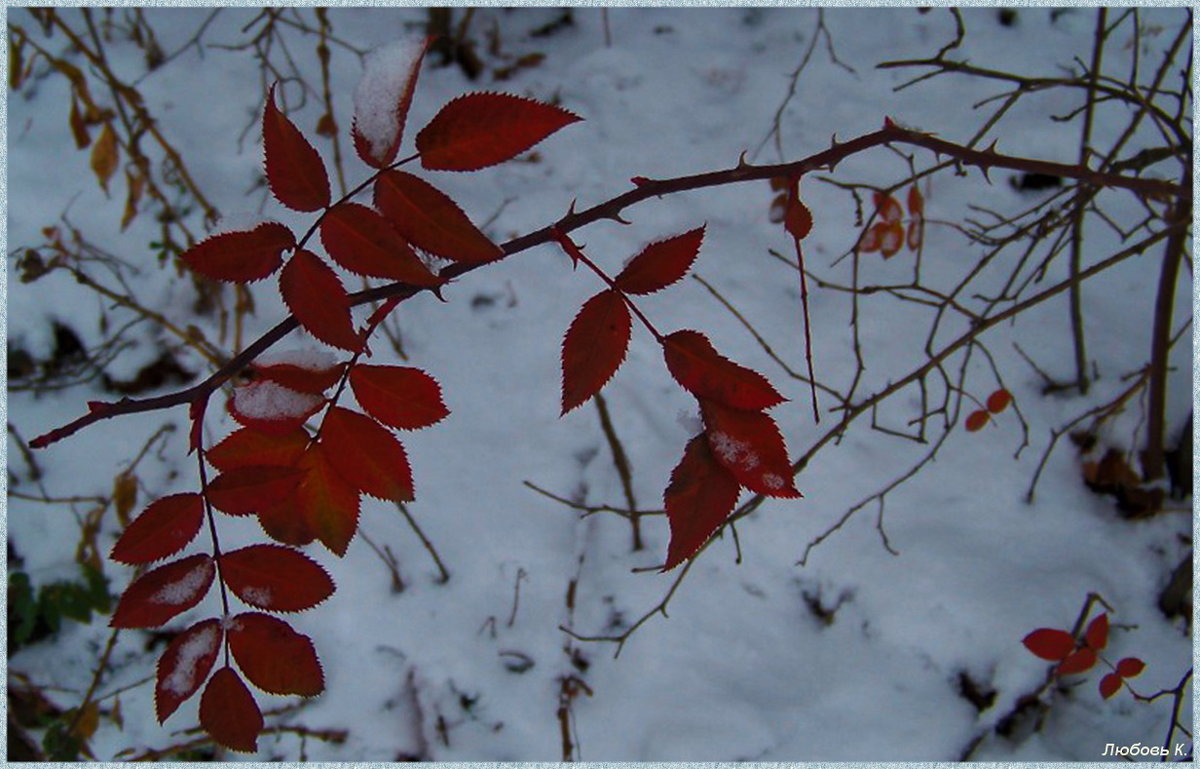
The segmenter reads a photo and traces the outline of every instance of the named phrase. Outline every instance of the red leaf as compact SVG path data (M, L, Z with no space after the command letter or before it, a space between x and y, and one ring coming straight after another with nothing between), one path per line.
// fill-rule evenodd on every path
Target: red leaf
M161 498L151 503L125 530L112 549L110 559L127 564L139 564L152 562L169 556L179 551L194 539L202 527L204 513L202 496L195 493L184 493Z
M342 203L331 209L321 223L321 240L330 256L344 268L356 274L390 279L421 287L434 287L442 285L445 281L432 273L387 219L373 209L356 203Z
M1089 623L1086 629L1084 637L1086 644L1092 649L1098 651L1103 650L1107 643L1109 625L1107 613L1101 613Z
M1075 648L1075 641L1071 634L1059 629L1041 628L1030 633L1023 639L1023 643L1028 650L1039 658L1050 661L1063 661Z
M361 349L361 341L353 326L348 296L338 276L315 255L306 250L298 250L280 273L280 291L285 302L301 326L318 339L332 346L352 351Z
M763 376L720 355L702 333L686 329L667 336L663 344L664 356L669 370L681 386L699 397L707 398L737 409L760 410L777 405L785 400Z
M774 497L793 498L802 496L794 485L793 474L782 435L774 421L762 412L733 409L711 400L701 398L701 409L707 429L708 442L717 461L730 470L740 485L755 492Z
M483 92L459 96L444 106L427 126L418 133L415 141L424 168L432 170L472 171L506 161L527 150L551 134L582 118L564 109L525 98L504 94Z
M302 426L307 419L323 407L325 400L320 396L295 391L268 380L258 380L234 388L234 392L228 403L228 410L236 421L247 427L270 436L280 437L302 431Z
M625 266L615 279L616 288L627 293L638 294L649 294L662 289L683 278L696 259L705 233L705 228L701 227L671 238L649 244Z
M892 196L875 190L873 197L877 212L878 217L885 223L897 223L903 218L903 210L900 205Z
M338 382L346 366L330 353L327 359L324 353L314 355L295 351L290 351L270 357L269 362L254 362L251 371L256 378L265 379L300 393L321 394Z
M1005 389L998 389L989 395L986 402L987 410L993 414L1002 413L1012 400L1011 394Z
M334 585L324 568L307 556L291 548L269 544L258 544L223 554L221 563L223 579L232 592L249 605L275 612L292 612L311 608L329 597L334 592Z
M210 481L207 488L208 501L216 508L231 515L246 515L256 513L281 501L299 484L303 477L302 471L295 467L263 465L246 465L225 472Z
M180 705L194 694L206 680L221 647L223 635L220 619L209 619L197 623L175 637L167 647L157 665L155 697L156 712L159 723L163 723Z
M977 432L987 425L991 418L987 411L983 410L977 410L970 413L965 420L965 429L969 432Z
M452 261L476 264L495 260L504 256L503 251L478 230L453 200L427 182L411 174L394 170L383 173L376 182L374 190L374 204L403 238L420 249Z
M121 597L109 623L113 628L147 628L161 626L177 615L199 603L208 591L213 581L215 572L213 560L208 554L196 554L164 565L144 574L129 585Z
M607 383L625 359L631 334L631 317L622 294L614 290L606 290L589 299L582 307L567 330L562 347L563 386L562 391L562 415L590 399Z
M1097 660L1096 650L1086 646L1069 654L1056 668L1056 675L1069 675L1084 672L1092 668Z
M262 613L250 612L235 616L229 626L229 647L238 666L253 685L266 692L282 695L293 694L309 697L315 696L324 690L324 681L321 667L310 638L295 631L288 623Z
M380 499L410 502L413 498L412 472L402 446L390 432L373 419L363 414L335 406L327 414L323 424L321 440L324 446L325 456L338 474L358 490Z
M739 482L713 455L705 435L701 434L691 439L685 448L684 456L672 473L670 481L664 493L665 507L671 534L664 570L668 570L694 555L732 511L739 495Z
M266 101L262 126L265 156L265 169L269 188L279 202L291 209L303 212L314 211L328 206L330 199L330 188L325 166L319 154L287 116L276 108L274 94L275 86L272 85Z
M1099 683L1099 691L1104 699L1109 699L1118 692L1124 681L1120 675L1113 673L1109 673L1102 678Z
M264 723L262 715L252 694L234 670L229 667L223 667L214 674L202 694L199 711L200 724L215 741L227 748L238 752L251 753L257 751L257 738L262 731Z
M802 240L809 234L813 225L813 216L805 204L795 195L790 195L784 217L785 230L796 240Z
M242 283L256 281L272 275L281 265L283 252L296 246L295 235L285 225L275 222L265 222L251 230L227 232L209 237L195 244L181 255L181 259L194 271L214 280Z
M881 221L873 225L862 233L856 248L861 253L869 253L880 250L883 238L882 234L887 225Z
M905 229L901 222L895 221L874 225L881 228L879 233L880 243L880 252L884 259L888 259L900 251L905 244Z
M917 218L922 218L924 211L924 204L923 197L916 183L909 187L907 194L907 206L910 216Z
M398 41L369 55L363 77L354 95L355 108L352 126L352 137L356 152L363 161L372 167L382 169L392 164L400 146L409 109L425 52L434 38L428 37L417 46L410 40Z
M919 218L914 218L909 222L905 242L910 251L916 252L920 250L923 240L924 220Z
M1116 666L1116 674L1125 678L1138 676L1145 670L1145 664L1141 659L1130 657L1120 659Z
M270 536L290 544L306 544L317 538L338 556L343 556L356 531L359 512L359 492L336 472L330 461L322 443L312 444L299 462L306 472L305 478L289 500L259 516L260 522Z
M211 465L221 471L227 471L240 467L257 464L269 464L283 466L293 465L300 457L308 443L309 439L308 433L301 429L295 429L278 436L272 436L244 427L234 432L207 451L205 456Z
M350 372L349 381L358 402L366 412L379 421L394 428L413 430L427 427L440 421L448 415L449 411L443 402L439 385L430 375L416 368L395 366L358 365Z

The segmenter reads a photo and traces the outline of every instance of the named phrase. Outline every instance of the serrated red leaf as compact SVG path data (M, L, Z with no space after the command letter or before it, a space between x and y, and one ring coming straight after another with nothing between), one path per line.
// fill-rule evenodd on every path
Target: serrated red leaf
M903 224L898 221L894 221L874 225L881 228L879 233L880 243L879 249L884 259L888 259L900 251L905 244L905 230Z
M258 688L269 693L283 695L293 694L308 697L316 696L324 690L323 672L310 638L295 631L287 622L258 612L249 612L236 615L229 624L228 634L230 650L238 666L249 681Z
M256 513L277 503L289 495L303 478L303 473L298 467L262 465L246 465L225 472L212 479L207 486L207 497L212 506L230 515L246 515Z
M284 251L294 248L296 244L294 233L284 225L276 222L266 222L250 230L221 233L202 240L183 252L181 258L190 269L206 277L221 281L243 283L256 281L272 275L281 266Z
M736 503L740 489L737 479L713 456L706 435L702 434L691 439L685 448L683 458L673 471L664 495L665 507L671 534L664 571L671 569L694 555L728 516Z
M748 410L760 410L772 407L785 401L765 377L720 355L704 335L694 330L684 329L667 336L663 343L664 358L672 375L680 385L697 396L710 399L734 408Z
M182 493L161 498L153 502L127 527L113 547L110 556L112 560L127 564L139 564L152 562L173 555L193 540L200 530L203 523L204 510L202 497L195 493Z
M1070 653L1056 668L1056 675L1070 675L1084 672L1091 669L1097 661L1096 650L1086 646Z
M924 209L924 202L923 197L917 185L915 183L908 188L907 197L907 206L910 216L917 218L923 217Z
M877 212L878 217L885 223L897 223L903 218L903 210L898 202L892 196L875 190L873 197Z
M210 619L197 623L175 637L167 647L157 665L155 696L156 715L161 725L180 705L198 691L205 681L215 662L224 636L220 620Z
M614 280L617 289L632 294L649 294L665 288L683 278L696 259L706 230L701 227L685 233L648 245L627 264Z
M215 571L213 560L208 554L196 554L161 566L144 574L132 582L122 595L109 623L113 628L144 628L161 626L174 617L199 603L208 591L214 579Z
M967 417L965 421L965 429L969 432L976 432L983 429L987 425L991 418L987 411L982 409L971 412Z
M1087 645L1092 649L1098 651L1103 650L1107 643L1109 627L1109 623L1107 613L1101 613L1089 623L1085 631L1084 639Z
M993 414L997 414L1003 412L1012 400L1011 394L1006 389L998 389L989 395L986 401L987 410Z
M1059 629L1045 628L1040 628L1027 635L1022 642L1027 649L1036 656L1045 660L1058 662L1064 660L1075 648L1075 641L1071 634Z
M1138 676L1143 672L1146 666L1144 662L1138 658L1128 657L1120 660L1116 666L1116 674L1125 678Z
M908 225L905 240L906 245L910 251L916 252L920 250L923 240L924 223L923 219L916 218L911 220Z
M278 612L292 612L312 608L330 596L334 590L334 584L324 568L307 556L292 548L270 544L258 544L223 554L221 558L221 572L225 583L233 593L246 603L257 608Z
M774 421L763 413L730 408L715 401L701 398L700 403L709 445L716 459L732 473L740 485L754 492L773 497L794 498L802 496L794 485L793 474L782 435Z
M397 41L391 51L385 49L369 54L363 79L355 93L355 110L351 130L353 143L360 158L371 167L382 169L392 164L400 147L407 118L424 55L434 37L430 36L422 42L420 49L405 49L413 44L408 40ZM408 55L408 61L396 62L397 52L401 57ZM392 108L387 102L389 98L396 105Z
M336 347L354 352L361 348L361 341L352 323L348 296L337 274L314 254L306 250L299 250L291 258L280 273L280 290L284 301L301 326L319 340Z
M358 490L380 499L399 501L412 501L414 493L411 468L402 445L388 430L369 416L340 407L333 407L326 416L322 429L321 439L327 459L341 477Z
M784 216L785 229L795 240L802 240L810 233L813 225L813 217L811 212L805 204L797 197L793 195L789 197Z
M1117 693L1123 684L1123 680L1120 675L1113 673L1108 673L1099 682L1098 688L1101 695L1106 699L1110 698Z
M584 304L566 332L562 347L563 384L562 389L562 411L563 415L592 398L612 377L625 359L630 339L632 322L629 310L621 293L614 290L606 290L594 296Z
M216 672L209 681L201 697L199 712L200 724L215 741L227 748L238 752L251 753L257 751L257 738L262 731L264 723L262 715L249 689L233 669L229 667L223 667Z
M373 209L357 203L342 203L332 208L321 223L321 240L330 256L344 268L356 274L389 279L421 287L437 287L446 282L432 273L387 219Z
M349 381L357 401L368 414L384 424L400 429L413 430L433 425L448 416L449 412L442 399L440 386L433 377L418 368L360 364L350 371Z
M562 108L521 97L498 93L481 92L462 95L447 103L417 135L415 142L424 168L432 170L473 171L506 161L525 151L560 129L582 118Z
M452 261L474 264L496 260L504 255L502 250L488 239L470 220L453 200L421 178L401 171L391 170L380 175L374 186L374 202L376 207L390 222L399 234L411 244L427 252Z
M281 361L263 364L253 363L250 371L255 378L267 380L297 392L319 395L325 392L339 381L346 365L335 359L328 363L315 361L308 363Z
M292 496L275 508L260 514L259 519L265 531L274 538L289 544L306 544L317 538L339 557L344 555L356 531L359 513L359 492L336 471L329 461L321 443L314 443L300 459L300 467L305 470L305 477Z
M269 188L278 201L288 208L303 212L315 211L327 207L330 201L330 187L327 173L320 155L289 118L276 107L274 95L275 88L273 84L266 99L263 117L264 165Z
M323 407L325 399L317 395L299 392L267 380L257 380L234 388L234 392L227 405L228 411L238 423L268 436L281 437L301 431L305 421Z

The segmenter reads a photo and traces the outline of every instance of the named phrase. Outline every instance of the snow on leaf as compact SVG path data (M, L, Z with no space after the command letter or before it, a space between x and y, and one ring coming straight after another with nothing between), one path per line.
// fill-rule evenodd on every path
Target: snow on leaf
M473 171L506 161L527 150L553 133L582 118L564 109L525 98L501 93L480 92L461 95L445 105L417 135L416 144L424 168L432 170Z
M292 548L270 544L259 544L249 546L223 554L221 562L223 579L231 591L245 602L258 608L278 612L292 612L311 608L329 597L334 592L334 585L324 568L307 556Z
M368 54L364 64L364 70L353 94L354 111L352 135L356 152L363 161L374 168L384 168L393 162L400 146L408 113L424 55L431 38L408 37L384 45Z
M728 516L736 503L740 488L737 480L713 455L705 435L701 434L692 438L685 448L683 458L673 471L664 495L665 508L670 530L670 541L664 570L671 569L694 555Z
M321 223L321 240L328 254L342 267L356 274L394 280L421 287L434 287L442 285L445 281L432 273L387 219L373 209L357 203L341 203L330 210Z
M204 456L212 466L221 471L227 471L248 465L267 464L282 466L292 466L299 458L309 442L308 432L296 427L278 435L271 435L249 428L243 428L235 431L207 451Z
M802 494L794 487L793 474L782 435L773 419L761 412L734 409L712 400L701 398L700 402L710 448L717 460L731 472L741 486L767 496L794 499Z
M293 694L311 698L324 690L323 672L310 638L297 632L286 622L262 613L249 612L236 615L228 632L230 650L239 667L253 685L266 692L282 695Z
M879 249L884 259L888 259L898 253L905 244L905 229L900 221L894 221L874 225L881 228L879 234Z
M151 503L125 530L112 549L110 556L114 561L127 564L149 563L169 556L179 551L195 538L203 523L203 501L201 495L194 493L182 493L161 498Z
M903 218L903 210L900 204L892 196L879 191L874 191L873 197L879 218L886 223L897 223Z
M1058 662L1064 660L1075 648L1075 641L1071 634L1059 629L1045 628L1040 628L1027 635L1022 642L1029 651L1041 659Z
M350 312L349 298L337 274L313 253L306 250L298 250L281 271L279 281L282 298L301 326L316 338L332 346L355 352L361 348L362 342L354 328Z
M197 623L175 637L167 647L157 665L155 697L156 715L161 725L179 706L196 692L205 681L215 662L223 637L221 621L217 619L209 619Z
M218 743L231 750L253 754L257 749L257 739L263 728L264 723L262 715L249 689L233 669L229 667L223 667L216 672L209 681L201 697L199 716L201 726Z
M275 222L266 222L250 230L231 231L208 237L184 251L180 258L194 271L206 277L221 281L243 283L256 281L272 275L282 264L283 252L296 246L295 235L285 225Z
M704 335L694 330L684 329L667 336L663 344L664 359L672 375L680 385L697 396L717 401L734 408L749 410L761 410L777 405L785 400L763 376L720 355Z
M327 207L330 201L330 187L327 173L320 155L288 117L275 106L275 86L272 85L266 100L263 116L262 130L264 144L265 170L269 188L278 201L288 208L303 212L315 211Z
M225 472L210 480L206 491L209 502L217 509L231 515L245 515L252 514L277 503L286 497L303 480L303 472L295 467L264 465L245 465Z
M905 242L910 251L915 252L919 251L923 241L924 223L923 219L914 218L908 224Z
M309 348L267 352L255 359L250 370L254 376L266 379L296 391L313 394L320 394L332 387L340 379L344 366L335 354L325 349Z
M450 413L443 401L440 387L434 378L420 369L409 367L359 364L349 374L350 385L358 402L366 412L379 421L394 428L412 430L427 427L445 418Z
M380 175L374 186L374 202L376 207L390 222L399 234L411 244L431 254L453 261L474 264L497 260L505 254L480 231L455 202L439 190L419 177L393 169Z
M340 476L355 488L376 498L397 501L411 501L414 495L411 469L404 448L389 431L369 416L340 407L333 407L323 422L321 439L325 456Z
M270 435L281 436L301 430L301 425L321 408L325 401L321 396L309 393L302 393L267 380L257 380L235 388L228 406L230 414L242 425Z
M625 359L631 334L631 317L623 295L616 290L605 290L586 301L567 330L562 346L562 411L563 415L592 398L612 377Z
M662 289L682 279L697 258L706 229L701 227L677 236L649 244L624 267L614 280L617 288L627 293L638 294L648 294Z
M122 595L110 621L110 626L116 628L139 628L156 627L164 624L172 618L200 602L212 584L215 572L213 560L208 554L196 554L164 565L146 573L131 583Z

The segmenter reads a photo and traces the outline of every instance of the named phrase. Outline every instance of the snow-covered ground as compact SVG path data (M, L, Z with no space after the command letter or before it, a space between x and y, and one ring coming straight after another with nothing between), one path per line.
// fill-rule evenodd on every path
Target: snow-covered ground
M977 434L962 429L963 411L931 462L893 488L932 448L899 436L922 411L921 390L911 385L822 447L795 480L803 499L769 500L681 572L658 573L669 539L662 515L641 519L646 548L631 552L629 522L609 512L586 516L531 489L527 482L582 505L625 507L625 493L592 403L559 418L560 340L579 306L603 284L547 245L473 272L445 289L445 304L424 294L396 313L408 360L439 380L452 415L432 428L405 435L418 500L407 508L451 574L448 581L396 506L364 499L360 534L343 559L309 548L338 582L333 598L291 621L313 639L325 669L326 693L266 723L304 728L263 736L256 759L388 761L407 756L441 761L560 760L564 748L559 711L566 690L575 757L592 761L1101 760L1107 743L1161 745L1171 720L1170 697L1140 703L1124 691L1105 701L1095 690L1101 667L1044 690L1041 726L1018 700L1042 686L1049 666L1020 643L1036 627L1071 628L1091 592L1112 608L1108 659L1139 656L1148 668L1132 682L1143 695L1175 687L1192 663L1190 624L1161 614L1157 597L1192 542L1191 500L1168 500L1161 514L1133 521L1083 484L1081 454L1064 435L1042 470L1032 503L1024 499L1055 429L1119 394L1148 362L1161 244L1084 284L1088 356L1096 376L1088 395L1044 395L1037 367L1065 381L1075 372L1066 293L986 333L963 383L981 401L1002 380L1017 404ZM630 177L668 178L756 162L798 159L893 120L962 144L974 137L1010 85L954 74L893 90L925 70L875 69L879 61L930 57L955 37L955 18L945 9L615 9L576 8L565 26L559 9L479 10L470 23L488 71L471 83L457 67L423 69L401 150L446 101L469 89L503 90L557 103L585 118L536 147L537 157L470 174L427 174L500 243L630 189ZM53 353L53 323L67 324L90 347L133 317L61 271L23 284L13 257L65 220L126 264L120 275L146 307L219 340L217 320L192 313L194 286L154 258L159 226L145 212L121 232L126 189L119 171L105 196L70 133L68 79L42 66L8 101L7 339L40 361ZM251 51L216 47L245 41L254 9L224 10L195 45L149 73L140 49L118 38L108 45L114 71L137 87L209 201L227 215L275 217L303 233L313 217L284 211L256 186L262 157L256 120L265 85ZM794 372L805 367L797 272L770 254L793 255L782 227L767 220L773 192L762 182L650 199L624 212L629 226L603 221L572 234L610 272L645 244L707 224L696 273L738 309ZM186 456L186 408L99 423L35 455L44 475L35 481L10 430L7 522L10 547L35 585L76 578L75 550L89 501L48 504L27 497L103 497L164 422L176 426L137 464L138 503L198 488L194 460ZM694 401L671 380L654 339L636 324L628 360L602 393L632 470L632 491L640 509L661 510L663 488L698 420ZM817 222L806 243L815 367L821 384L845 392L856 372L850 295L815 281L847 286L854 280L855 206L848 190L807 177L801 191ZM790 401L772 410L794 459L811 451L841 417L824 391L820 424L813 423L807 384L789 375L704 285L692 278L638 303L660 329L701 329L723 354L766 375ZM1059 77L1091 59L1095 11L1021 8L1007 25L994 8L963 11L967 37L951 58L1027 76ZM90 745L97 759L125 757L191 740L198 697L158 726L146 634L123 631L96 694L104 711ZM964 278L985 252L953 226L985 209L1015 214L1053 193L1018 193L999 169L987 184L975 169L960 178L945 170L922 183L927 216L922 283L943 292ZM856 331L865 364L855 398L869 397L923 364L931 311L883 292L859 299ZM980 140L1006 154L1077 163L1080 123L1053 120L1081 107L1083 90L1058 89L1025 97ZM19 651L8 662L62 708L79 705L110 631L100 616ZM8 392L8 422L25 441L79 416L89 400L114 398L95 382L48 393ZM1187 16L1183 8L1142 9L1139 39L1126 21L1106 51L1105 74L1126 77L1134 50L1146 80ZM334 35L364 50L419 32L419 8L330 9ZM895 185L912 175L904 157L880 147L818 175L843 183ZM1190 327L1172 351L1167 410L1170 441L1182 430L1192 404ZM1136 455L1146 432L1143 394L1098 432L1099 445ZM209 14L202 8L146 11L165 52L179 50ZM338 125L348 129L361 62L334 44L331 77ZM143 322L105 371L126 380L158 355L163 341ZM889 260L866 253L856 262L859 285L910 282L914 256L905 250ZM266 330L286 312L271 280L256 286L246 340ZM1013 270L1022 248L1014 247L960 299L977 311ZM1091 142L1106 151L1128 124L1129 108L1108 102L1098 109ZM1128 246L1095 216L1087 220L1085 266ZM283 35L301 71L319 85L315 37L289 29ZM263 540L252 520L221 518L223 549ZM62 34L46 39L25 9L9 8L8 18L57 55L66 51ZM1136 197L1106 192L1105 211L1125 224L1143 215ZM780 143L765 140L808 46L827 30L817 43L782 115ZM1189 261L1178 285L1174 329L1182 328L1192 309ZM570 636L618 636L670 596L666 614L653 614L621 645ZM321 112L318 93L292 118L312 138ZM169 626L176 629L220 611L216 593ZM368 176L342 134L348 187ZM204 432L215 443L235 425L211 408ZM1065 253L1026 296L1067 278ZM545 56L500 82L491 72L535 52ZM1119 156L1163 143L1146 124ZM120 530L111 509L97 539L106 551ZM948 318L935 349L967 330L962 319ZM133 570L105 563L115 595ZM382 550L393 553L405 589L396 592ZM905 148L919 171L938 162L929 152ZM305 730L345 731L344 742L299 735ZM194 373L212 370L196 353L179 360ZM87 266L99 281L118 284L99 260ZM1192 726L1192 688L1187 689L1180 722ZM1146 172L1175 181L1173 160ZM1004 737L995 728L1015 711L1017 725ZM805 550L864 499L842 527ZM292 701L259 694L264 711ZM930 420L929 441L942 437L941 415ZM296 332L280 348L315 345ZM332 142L313 137L330 165Z

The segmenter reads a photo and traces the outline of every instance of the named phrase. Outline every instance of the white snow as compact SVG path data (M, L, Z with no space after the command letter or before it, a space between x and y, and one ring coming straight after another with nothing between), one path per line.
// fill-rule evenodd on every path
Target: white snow
M201 659L214 653L221 639L221 633L217 625L210 625L188 638L180 647L175 665L163 682L164 689L173 694L182 695L197 688L196 678L198 672L197 666Z
M728 465L738 465L750 471L761 463L757 454L752 449L748 442L739 440L722 431L712 431L709 437L710 445L721 460Z
M240 595L249 603L256 606L263 607L269 606L272 599L272 592L269 588L257 586L246 586L242 588Z
M361 77L354 91L354 124L362 137L368 141L373 156L381 156L389 149L401 129L397 113L397 107L413 73L413 66L424 49L424 37L414 36L400 39L377 48L367 55Z
M258 366L288 365L311 371L325 371L333 368L339 364L339 357L327 348L290 348L282 350L269 350L260 355L255 359L254 364Z
M234 388L233 403L234 409L241 415L255 419L274 421L300 417L313 411L323 400L322 396L299 392L267 380L259 380Z
M194 600L197 594L208 581L212 578L214 565L210 558L199 562L190 570L178 579L163 586L149 597L150 603L169 605L179 605L188 603Z
M1020 644L1037 627L1071 628L1091 592L1112 606L1108 657L1139 656L1148 666L1132 683L1145 694L1174 686L1193 663L1191 634L1181 618L1166 619L1154 602L1194 540L1191 499L1168 501L1163 514L1132 522L1080 481L1082 457L1065 433L1045 464L1032 503L1024 498L1054 429L1118 397L1146 365L1162 250L1159 245L1082 285L1090 368L1099 374L1088 393L1046 393L1036 366L1061 381L1071 377L1073 352L1066 294L983 335L962 388L982 401L1002 377L1015 402L981 433L950 432L934 460L878 500L871 497L911 470L941 434L936 413L923 444L906 437L923 402L945 395L940 377L902 391L828 439L843 413L823 390L819 425L809 409L797 271L769 254L794 255L783 227L767 219L774 194L766 181L649 199L621 212L629 226L603 220L570 234L609 275L643 245L708 223L695 270L761 334L791 375L711 293L691 277L637 304L661 333L697 329L725 356L765 375L789 402L772 409L792 460L816 450L795 483L804 499L769 499L704 550L675 590L682 568L661 575L670 529L660 513L639 519L644 548L633 551L630 521L605 512L589 514L531 491L525 480L574 504L626 509L626 490L592 404L559 419L561 334L602 281L545 246L458 277L442 294L406 301L388 321L408 360L380 332L371 340L372 364L418 366L438 379L452 416L432 428L402 434L417 496L406 508L451 574L448 581L396 505L363 498L359 536L340 559L316 545L304 548L338 583L330 600L286 620L314 641L328 690L267 724L307 728L262 739L256 761L389 762L404 754L442 762L559 761L563 756L557 708L562 678L577 675L592 690L570 702L578 758L587 761L954 761L979 737L975 760L1100 762L1105 743L1161 745L1171 704L1098 696L1099 670L1041 694L1049 709L1039 731L997 735L993 728L1044 681L1048 666ZM630 177L669 178L756 163L801 158L880 127L886 114L961 144L974 136L1013 85L952 75L893 90L922 70L877 70L881 60L930 57L955 37L954 17L946 8L834 8L823 14L840 67L821 36L782 116L781 149L765 137L817 25L819 8L573 8L573 24L533 38L562 11L476 7L469 27L488 70L471 82L454 66L423 71L408 124L413 133L453 97L481 87L552 100L586 118L537 145L538 160L430 179L501 243L633 189ZM80 265L112 287L120 276L140 302L232 356L287 313L271 280L250 285L255 307L236 338L231 287L210 315L195 314L196 287L148 245L162 238L150 201L123 234L124 180L116 175L106 198L66 125L69 83L40 62L35 80L7 98L7 254L42 244L41 228L68 221L117 260ZM865 361L854 404L924 363L928 309L885 290L857 299L817 284L907 286L914 275L912 254L839 259L857 238L855 199L839 184L898 185L939 162L925 150L881 148L805 176L802 191L815 225L804 242L817 379L840 391L856 380L855 334ZM220 47L247 42L258 8L224 8L196 46L154 71L114 24L108 60L144 96L146 108L215 207L260 210L304 234L316 217L282 210L261 186L261 149L240 135L264 97L254 56ZM7 539L35 586L78 576L74 547L93 502L33 502L107 495L136 456L140 507L153 497L198 490L196 457L188 454L185 408L102 421L35 455L43 475L35 480L14 436L8 438ZM603 391L638 508L661 513L664 488L698 424L695 400L672 379L654 337L637 327L625 363ZM967 37L948 57L1055 79L1091 60L1095 8L1014 7L1018 23L1002 27L995 8L962 8ZM1010 215L1047 198L1014 191L1010 173L945 170L922 181L926 212L921 278L935 290L950 291L987 254L953 227L988 210ZM157 724L146 633L122 631L96 691L104 714L119 700L123 726L102 714L89 746L106 763L192 739ZM52 350L51 316L67 322L92 346L137 317L59 272L25 284L9 259L6 321L10 340L35 339ZM330 7L330 74L348 189L367 178L347 142L360 60L332 38L368 50L421 27L425 8ZM111 630L103 615L10 654L9 675L26 675L63 711L80 706ZM1025 95L978 143L1009 153L1075 163L1081 123L1051 120L1083 106L1079 89ZM98 380L41 395L9 389L7 421L24 440L85 414L87 400L116 400ZM1125 78L1135 50L1149 79L1187 9L1142 7L1141 38L1123 21L1104 56L1104 77ZM1192 409L1192 277L1185 269L1178 284L1167 414L1172 439ZM332 142L312 132L324 109L315 37L281 22L276 28L313 91L293 116L334 173ZM1139 394L1096 433L1101 446L1136 452L1145 437L1147 406ZM184 47L208 10L144 8L165 51ZM238 394L258 414L304 413L317 401L271 386ZM957 298L968 309L1000 291L1024 244L995 261ZM1130 108L1107 99L1098 104L1092 146L1104 153L1123 135ZM254 518L217 518L223 552L265 541ZM1086 265L1125 246L1106 221L1086 219ZM379 107L376 140L386 140L400 84L363 86ZM1137 196L1102 193L1096 200L1128 227L1147 215ZM490 70L513 63L486 50L493 27L502 56L546 55L497 83ZM203 433L208 447L238 427L223 409L209 407ZM1152 121L1145 120L1119 156L1164 144ZM156 355L161 341L142 319L143 335L117 361ZM169 630L222 613L215 590ZM1033 292L1068 276L1065 252L1046 266ZM213 366L163 333L188 369L207 374ZM978 710L960 692L962 675L995 697ZM120 532L110 508L95 539L103 554ZM650 613L622 647L564 635L619 635ZM378 78L407 76L412 40ZM28 9L11 6L8 21L41 35ZM104 564L114 595L128 585L130 570ZM970 322L949 312L935 349ZM1143 174L1176 179L1180 164L1163 161ZM178 730L194 724L196 697L176 717ZM287 7L311 29L319 27L313 8ZM340 745L313 736L326 729L348 732ZM535 663L522 673L508 669L515 652ZM859 189L864 222L873 210L870 189ZM256 693L264 711L293 704ZM79 9L61 7L63 18L84 29ZM186 219L193 233L205 232L199 209ZM168 423L176 426L142 453L145 442ZM405 589L394 593L389 553ZM60 33L40 43L65 52ZM1189 688L1182 719L1194 721Z

